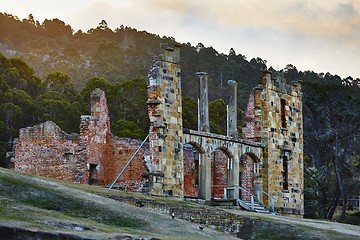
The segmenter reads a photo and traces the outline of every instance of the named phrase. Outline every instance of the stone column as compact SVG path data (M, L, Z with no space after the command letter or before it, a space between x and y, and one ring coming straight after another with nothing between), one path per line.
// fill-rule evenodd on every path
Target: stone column
M150 69L148 77L149 81L148 92L148 111L150 123L149 136L150 155L149 176L151 183L151 187L150 194L159 195L183 197L184 188L183 187L183 148L182 143L183 131L182 122L181 75L179 63L180 44L161 44L161 50L162 54L155 58Z
M210 133L209 119L208 98L208 88L207 73L205 72L198 72L196 73L199 77L199 108L198 106L199 112L198 111L199 122L198 131L209 133Z
M227 112L228 117L227 121L228 121L227 127L228 126L227 132L227 136L233 137L234 138L238 138L237 121L237 82L234 80L229 80L228 82L230 90L230 99L228 109L228 114Z
M211 152L208 151L203 154L200 155L201 159L199 160L201 161L200 182L199 187L200 185L199 193L200 197L206 201L211 201L211 190L212 192L211 183L212 178L211 174L212 170L211 169Z

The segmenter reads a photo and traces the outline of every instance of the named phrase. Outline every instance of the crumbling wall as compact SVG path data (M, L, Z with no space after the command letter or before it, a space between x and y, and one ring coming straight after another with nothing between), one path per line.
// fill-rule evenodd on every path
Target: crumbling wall
M263 124L267 116L263 115L262 108L262 103L264 102L262 99L262 92L263 88L262 85L257 85L259 86L255 87L253 93L250 94L247 106L247 109L243 116L243 120L242 137L243 139L257 142L261 142L264 132L262 132Z
M31 127L20 129L20 136L14 148L14 152L12 160L15 170L43 176L89 184L96 184L108 186L112 183L141 144L141 141L127 138L119 138L111 133L110 128L110 122L105 94L101 89L95 89L91 95L91 115L87 115L81 116L80 125L80 134L68 134L63 131L54 122L47 122ZM143 186L143 175L148 172L147 164L146 160L149 161L149 148L146 143L138 153L114 187L124 188L133 191L140 191Z
M91 116L81 116L80 129L80 139L78 151L78 164L76 176L76 181L83 183L92 183L92 181L101 185L104 185L105 181L105 172L107 156L111 148L109 143L111 139L110 128L110 122L105 94L101 89L95 89L91 95ZM95 175L97 177L91 180Z
M79 134L68 134L63 131L53 122L49 121L32 127L29 127L20 129L19 138L17 143L14 147L14 156L12 160L14 163L14 169L17 171L24 172L49 177L66 180L74 181L74 179L76 168L76 151L79 141Z
M249 97L247 107L247 109L243 116L243 120L242 137L244 139L254 141L255 137L255 118L254 99L254 95L252 92Z

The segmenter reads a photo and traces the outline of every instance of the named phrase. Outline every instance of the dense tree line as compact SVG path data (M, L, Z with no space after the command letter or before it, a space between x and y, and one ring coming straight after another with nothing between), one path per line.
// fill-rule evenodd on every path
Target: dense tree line
M146 103L147 97L147 80L143 77L139 77L125 81L121 83L116 82L112 83L103 78L96 77L89 79L81 91L78 91L75 85L67 74L58 71L50 72L44 80L36 76L33 71L23 60L16 58L9 59L0 54L0 153L1 165L4 166L6 153L11 150L12 141L18 136L19 129L25 127L30 126L50 120L58 124L64 131L71 132L79 132L80 115L90 113L90 93L96 88L100 88L105 91L107 98L111 120L112 132L120 137L128 137L142 139L147 135L148 127L147 107Z
M305 144L304 150L307 157L305 172L305 183L306 187L305 203L308 208L306 212L308 216L313 217L325 218L332 220L337 206L341 205L343 210L340 219L341 222L345 220L345 212L349 202L349 198L358 197L360 190L360 179L359 181L360 170L360 88L338 85L323 85L311 83L307 83L303 85L304 97L304 122Z
M3 161L13 139L18 136L18 129L49 120L55 121L66 132L78 132L80 115L89 113L89 95L97 86L106 92L111 120L112 131L120 137L144 138L148 130L148 120L146 106L146 77L151 57L159 54L160 43L176 41L170 37L163 37L121 25L114 30L109 29L105 20L100 21L99 25L85 32L80 31L74 32L70 26L58 19L46 20L41 24L30 14L28 18L20 20L15 16L0 12L0 54L0 94L0 154ZM305 213L307 217L333 218L335 208L340 204L347 206L347 199L359 192L359 174L360 164L359 133L360 105L359 78L348 77L344 79L330 73L316 73L312 71L299 71L291 63L279 70L279 74L283 74L288 81L303 80L304 103L303 101L305 135L304 148L306 157L305 162ZM189 43L183 43L181 49L181 58L183 105L183 124L185 128L197 129L197 119L198 78L195 73L199 71L206 71L209 75L209 105L211 132L224 134L226 125L226 105L229 96L227 82L230 78L236 80L238 85L239 124L241 121L241 111L245 109L249 94L258 83L261 77L261 70L266 69L276 72L272 67L267 66L267 62L259 57L247 60L245 56L237 53L231 47L228 54L219 53L214 48L204 46L201 42L194 47Z

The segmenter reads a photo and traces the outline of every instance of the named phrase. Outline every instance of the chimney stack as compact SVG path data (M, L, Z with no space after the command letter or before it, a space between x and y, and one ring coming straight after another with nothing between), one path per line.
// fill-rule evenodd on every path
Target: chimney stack
M227 136L233 137L234 138L238 138L237 121L237 82L234 80L228 80L228 82L230 93L230 99L228 107L227 118L227 128L228 126L227 132Z
M209 119L208 98L208 88L207 73L205 72L199 72L195 73L199 76L199 95L198 119L199 117L198 126L198 131L209 133L210 133Z

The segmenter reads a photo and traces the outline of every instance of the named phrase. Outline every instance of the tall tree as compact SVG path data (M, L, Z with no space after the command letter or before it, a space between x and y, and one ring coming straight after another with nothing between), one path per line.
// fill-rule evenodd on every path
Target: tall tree
M352 181L354 174L353 160L360 155L359 141L360 131L360 99L360 89L353 88L339 85L321 85L306 83L304 87L305 96L304 100L305 152L310 159L311 163L310 167L317 169L317 173L314 177L318 184L320 202L328 219L332 219L336 208L341 200L343 206L342 215L340 221L344 221L347 201L351 195L359 189L360 183Z

